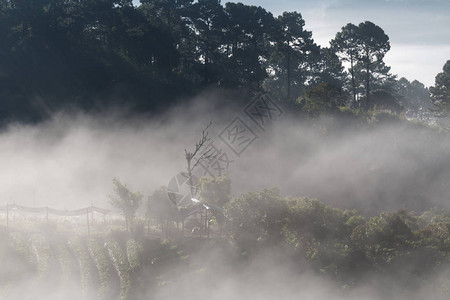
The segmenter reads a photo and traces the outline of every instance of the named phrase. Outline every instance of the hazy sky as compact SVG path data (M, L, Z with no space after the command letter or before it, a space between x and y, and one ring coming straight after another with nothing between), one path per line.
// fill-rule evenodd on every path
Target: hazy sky
M385 60L392 68L393 73L411 80L417 79L427 86L433 85L436 74L442 71L442 68L446 61L450 59L450 0L318 0L314 1L304 0L242 0L245 4L261 6L270 11L275 15L279 15L284 11L299 11L305 19L307 29L313 32L313 38L319 45L326 46L344 24L351 23L358 24L364 21L369 20L381 27L390 38L391 49L386 56Z
M260 6L270 11L276 16L285 11L297 11L302 14L306 22L306 28L313 32L314 41L323 46L328 46L328 42L332 39L342 26L350 22L356 24L368 20L373 22L382 28L390 38L391 48L385 59L393 73L411 80L417 79L427 86L433 85L436 74L442 71L442 68L446 61L450 59L450 0L314 0L243 0L234 2L241 2L245 4ZM134 0L136 5L140 2ZM220 1L224 3L230 1Z

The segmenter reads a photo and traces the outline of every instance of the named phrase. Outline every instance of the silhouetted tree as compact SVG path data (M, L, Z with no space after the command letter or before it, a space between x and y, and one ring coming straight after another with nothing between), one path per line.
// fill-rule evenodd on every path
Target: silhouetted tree
M220 57L219 50L223 40L223 33L222 28L224 27L225 17L224 9L220 4L220 0L200 0L193 4L190 10L190 17L197 33L196 38L196 43L197 59L200 64L199 72L203 78L204 84L212 84L218 82L220 71Z
M206 148L207 144L206 143L210 141L208 134L208 128L212 125L211 121L202 132L202 136L199 140L195 145L194 149L191 151L185 149L185 157L187 165L187 171L186 175L188 180L191 194L191 197L196 197L198 187L194 186L193 179L193 173L196 168L203 162L211 159L215 156L211 148Z
M347 75L341 62L335 52L333 48L320 48L320 54L313 57L314 61L312 76L309 83L311 85L316 85L322 83L327 83L339 88L346 86L347 80Z
M404 108L408 115L420 118L424 117L428 114L431 107L430 93L423 83L416 80L410 81L403 77L395 83L393 90L394 95L398 98L399 102Z
M375 81L380 82L383 77L390 77L389 71L390 67L386 66L383 61L384 56L390 49L389 38L380 27L369 21L366 21L356 26L350 23L345 26L342 29L331 42L332 48L341 55L342 59L350 62L350 70L353 94L353 101L356 101L356 97L358 92L358 82L364 82L365 101L367 106L370 101L370 92Z
M167 187L162 187L152 192L152 194L148 197L146 205L146 216L150 219L156 221L160 226L163 233L165 237L168 237L168 231L171 222L177 222L182 221L182 216L180 212L176 206L169 200L168 194Z
M357 99L356 96L357 95L355 73L355 65L358 60L358 46L360 42L359 39L359 29L355 24L348 23L346 26L342 27L341 31L337 33L335 38L330 42L332 49L340 56L343 61L351 63L350 64L349 72L351 76L351 86L353 97L353 102L355 103Z
M225 37L226 43L222 52L227 59L224 60L225 74L228 82L234 82L235 86L259 90L263 81L267 77L268 59L273 48L270 43L273 39L276 22L272 14L261 7L251 6L245 5L241 3L227 3L225 9L227 19Z
M435 82L434 86L430 87L431 99L433 103L434 109L440 116L448 116L450 111L450 59L445 64L443 68L443 72L436 75Z
M311 32L304 29L305 23L300 13L296 12L285 12L276 19L278 23L276 39L276 49L272 55L272 70L273 74L272 79L279 85L279 89L283 90L287 101L291 101L296 98L295 94L299 95L301 90L305 85L308 77L312 72L313 56L319 55L319 47L314 43Z
M389 38L381 28L371 22L367 21L359 24L359 32L360 42L358 46L359 60L364 66L365 77L365 85L366 101L370 102L371 80L372 75L372 79L376 74L387 74L389 68L381 64L384 56L390 49Z

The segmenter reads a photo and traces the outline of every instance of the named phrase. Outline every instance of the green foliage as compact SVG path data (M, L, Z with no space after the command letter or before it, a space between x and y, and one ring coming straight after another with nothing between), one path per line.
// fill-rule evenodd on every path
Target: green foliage
M411 229L405 224L400 216L396 213L384 213L379 216L371 218L367 223L366 232L366 242L370 247L370 256L377 261L380 259L387 263L394 256L399 254L399 251L408 246L407 241L412 239L413 237Z
M447 211L435 209L425 213L420 217L407 210L385 213L367 219L354 211L344 210L328 206L314 199L304 198L281 198L277 189L252 193L248 193L232 200L227 207L227 214L230 224L231 237L240 251L250 254L259 249L270 247L280 247L280 252L287 244L296 254L298 264L304 259L314 268L338 280L343 284L354 285L369 271L395 276L396 272L400 272L400 266L408 265L408 268L422 280L441 264L450 264L450 241L449 234L450 224Z
M200 196L201 201L210 205L213 209L210 210L216 221L219 227L219 231L223 229L226 220L223 212L223 208L230 202L231 198L231 182L229 178L225 176L212 178L206 177L201 178L199 184L201 193Z
M9 234L2 234L1 238L4 242L0 246L0 262L2 266L2 272L0 272L0 290L5 289L16 282L19 282L31 274L32 275L37 274L37 266L34 255L33 255L30 243L23 237L23 235L17 232L13 232Z
M429 210L425 211L418 219L418 220L420 227L424 227L428 224L435 224L443 222L450 222L450 210L448 209L438 208L434 207Z
M356 213L354 212L344 211L327 206L315 199L303 198L290 200L289 213L285 229L288 231L294 231L300 247L302 247L313 240L320 242L323 242L329 240L338 240L342 242L348 235L349 231L348 225L359 224L354 220L348 223L347 222L348 218Z
M88 241L88 248L89 254L95 265L97 269L99 278L100 286L98 290L98 299L108 299L108 293L111 284L110 279L110 267L109 263L108 258L103 248L96 239L90 238Z
M115 195L109 195L110 201L113 206L119 209L125 218L126 222L127 231L131 231L133 229L135 215L137 210L141 204L143 196L138 192L131 192L126 185L122 184L118 179L113 179L114 189Z
M358 276L360 269L364 269L366 264L364 258L359 258L360 254L357 247L353 247L353 242L351 238L351 234L355 228L366 222L363 217L356 215L356 211L341 210L327 206L314 199L304 198L298 199L290 199L289 212L286 224L284 230L287 241L290 244L316 268L324 272L337 277L347 282L350 277Z
M140 257L143 250L143 246L138 242L135 239L131 239L126 242L126 247L127 257L131 270L131 271L135 272L141 265L140 261L141 261Z
M31 247L36 258L38 275L41 277L47 276L49 270L50 248L48 242L44 236L38 234L34 234L31 238Z
M92 271L92 266L89 254L85 246L82 241L78 238L74 237L68 241L68 245L72 252L74 254L78 261L81 286L81 292L83 297L86 298L89 296L92 289L93 276Z
M315 117L331 113L332 112L336 112L340 106L344 105L346 97L341 89L331 85L327 83L322 83L315 86L311 87L303 93L303 95L297 99L302 109L310 115Z
M0 261L4 269L0 276L0 290L5 299L10 299L15 287L20 289L24 280L35 279L37 286L30 287L30 291L45 291L47 287L54 292L56 286L63 288L81 284L79 292L70 289L74 298L117 299L130 299L141 298L144 292L149 296L176 285L178 273L187 274L210 272L214 275L222 261L219 257L239 268L245 265L242 256L251 259L266 251L289 262L292 271L301 273L311 268L334 282L351 290L367 283L366 278L376 285L381 284L388 294L394 287L414 291L415 287L427 286L438 292L439 299L447 299L449 283L446 277L450 263L450 213L448 209L433 208L418 215L405 209L369 217L362 216L357 211L334 208L315 199L303 198L281 197L278 189L267 189L257 192L247 193L231 200L226 206L231 244L226 238L212 239L185 238L177 240L177 246L167 241L140 239L130 239L128 234L122 232L113 237L96 236L85 239L72 236L62 236L57 232L54 238L34 233L29 235L24 232L0 233L5 242L0 245ZM214 258L211 266L202 249L212 253ZM55 265L59 266L55 275L51 277Z
M35 261L35 257L33 257L32 252L31 245L28 244L21 234L17 232L14 232L9 235L8 239L8 243L10 247L14 249L14 251L18 253L23 259L30 263L36 262Z
M385 90L379 89L370 92L370 98L367 102L366 108L369 110L387 110L396 113L400 113L403 109L398 102L395 96ZM363 101L366 101L365 97Z
M367 110L360 108L339 107L339 113L340 121L347 121L350 123L346 125L354 125L359 126L362 128L367 128L367 126L371 127L375 124L382 124L400 122L408 122L403 115L397 113L390 110L380 109L379 107L375 107L371 110ZM427 125L421 124L422 128L428 128Z
M57 258L61 269L60 280L61 278L61 286L65 287L69 286L72 282L76 268L76 263L73 258L69 245L65 243L61 243L58 245L56 245Z
M287 210L286 203L279 194L279 190L275 188L271 189L265 189L260 192L253 192L242 195L238 198L234 198L226 207L226 215L231 224L230 231L233 241L243 250L249 251L258 243L269 244L282 240L282 231Z
M111 240L106 243L106 247L110 258L113 263L113 265L116 270L120 280L120 299L128 299L131 284L130 279L131 268L126 256L125 256L123 251L117 241Z
M200 196L201 201L211 204L215 205L222 208L231 200L231 182L229 178L225 176L217 177L213 178L209 177L205 177L201 178L199 184L201 193Z

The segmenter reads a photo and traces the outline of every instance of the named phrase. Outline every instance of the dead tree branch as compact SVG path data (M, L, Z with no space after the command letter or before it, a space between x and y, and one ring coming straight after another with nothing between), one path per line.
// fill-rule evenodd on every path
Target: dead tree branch
M197 194L197 188L193 186L192 178L192 174L195 168L199 165L201 161L207 160L213 158L214 156L212 152L212 149L208 149L200 155L194 164L192 164L192 161L195 157L210 139L208 135L208 128L212 125L212 120L205 128L202 132L202 136L198 142L197 142L193 151L189 151L185 148L185 156L187 164L187 172L192 198Z

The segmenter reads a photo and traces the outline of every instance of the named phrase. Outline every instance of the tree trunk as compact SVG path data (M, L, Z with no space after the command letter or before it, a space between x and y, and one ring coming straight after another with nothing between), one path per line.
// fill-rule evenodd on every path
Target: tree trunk
M350 58L351 66L351 70L350 68L352 84L353 94L353 103L356 103L356 85L354 75L354 61L353 56L352 54Z
M192 179L192 171L193 171L191 167L191 159L188 159L187 161L188 169L187 167L188 173L188 182L191 194L191 198L195 198L195 194Z
M366 45L365 53L366 57L366 102L365 100L366 108L370 107L369 106L370 96L370 61L369 50Z
M287 54L287 100L289 103L290 99L290 88L291 84L290 63L290 47L288 43Z
M370 87L369 85L370 83L370 62L368 62L366 68L366 108L370 107L369 106Z

